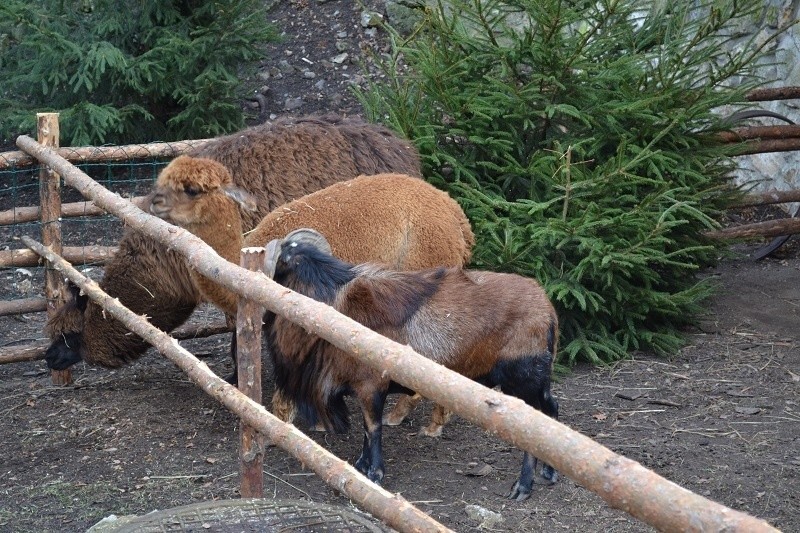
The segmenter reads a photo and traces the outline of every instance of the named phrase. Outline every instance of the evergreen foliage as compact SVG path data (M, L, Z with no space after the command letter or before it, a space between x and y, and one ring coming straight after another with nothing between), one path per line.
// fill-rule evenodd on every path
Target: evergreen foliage
M637 349L671 354L681 345L680 329L696 317L712 287L696 277L699 268L712 264L719 255L718 244L704 240L701 231L716 227L715 219L737 193L727 177L734 164L711 134L725 126L712 110L724 105L745 104L744 94L755 86L753 70L760 46L750 42L733 52L721 47L753 12L757 3L683 0L672 1L606 0L591 2L556 0L439 0L409 38L393 32L393 52L379 59L386 78L359 95L374 120L383 121L415 140L423 156L427 177L457 198L471 219L478 241L473 263L476 267L520 273L540 279L558 307L562 321L560 361L571 364L580 359L597 363L616 360Z
M0 139L35 130L35 112L59 111L62 144L76 145L171 140L212 136L236 130L244 126L244 116L238 102L240 66L263 56L258 46L277 38L274 30L266 21L263 2L255 0L189 0L162 2L125 2L117 0L45 1L5 0L0 5L0 78L4 81L0 90Z

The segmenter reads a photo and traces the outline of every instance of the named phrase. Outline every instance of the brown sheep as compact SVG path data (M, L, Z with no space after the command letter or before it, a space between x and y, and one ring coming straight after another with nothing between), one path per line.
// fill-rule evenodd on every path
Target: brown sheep
M535 280L517 275L443 267L412 272L400 272L370 263L355 265L338 259L324 236L314 230L302 229L267 244L266 274L273 274L276 282L294 291L324 303L378 333L414 349L418 353L450 369L490 387L499 386L503 392L519 398L557 420L559 403L551 396L550 382L558 341L558 317L543 288ZM381 412L388 393L407 390L384 373L360 362L347 352L306 331L288 318L269 312L265 315L268 349L273 360L276 390L293 402L311 423L321 423L327 430L345 432L350 425L345 395L356 396L364 418L364 442L356 467L371 480L380 484L385 470L382 448ZM530 497L538 460L525 451L520 474L508 497L520 500ZM554 483L558 475L551 466L543 463L542 477Z
M474 239L469 223L459 205L446 194L418 178L397 174L363 176L336 184L283 205L269 214L243 239L238 206L252 207L254 202L247 192L236 186L226 168L212 159L182 156L172 161L159 175L150 210L153 214L187 229L205 241L223 258L238 264L241 247L261 246L298 228L312 227L327 234L336 253L353 261L375 261L399 270L417 269L441 265L464 266L469 260ZM204 297L219 307L230 317L235 316L238 296L200 273L192 272L196 283ZM422 433L437 436L448 414L436 408L431 426ZM419 397L400 402L393 419L401 421ZM280 399L273 398L273 411L284 419L291 420L291 412Z
M256 211L242 213L243 230L250 230L268 213L284 203L339 181L347 180L359 175L392 172L421 176L418 154L412 145L383 126L366 123L360 120L325 116L283 120L263 124L217 139L195 151L195 155L214 159L227 167L236 183L256 199ZM117 254L107 263L100 287L138 314L148 316L153 324L165 331L171 331L186 320L200 301L183 257L147 236L128 230L122 236ZM47 365L54 369L64 369L79 361L111 368L134 362L148 348L148 344L90 301L72 299L45 326L52 342L46 353Z

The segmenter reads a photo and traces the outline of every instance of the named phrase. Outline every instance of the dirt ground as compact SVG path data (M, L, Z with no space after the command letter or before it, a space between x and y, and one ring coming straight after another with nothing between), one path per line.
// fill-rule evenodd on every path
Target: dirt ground
M796 237L771 257L757 263L748 256L758 245L741 245L716 268L704 273L720 285L699 328L687 332L686 346L670 360L641 354L607 368L578 367L554 385L563 423L686 488L731 507L761 517L784 531L800 531L799 479L800 465L800 344L797 339L800 311L800 250ZM79 365L74 368L74 386L53 387L43 361L0 366L0 467L0 531L27 532L83 531L106 516L144 513L197 502L238 497L238 420L197 388L169 361L152 351L134 365L114 371ZM649 527L605 504L600 498L563 476L555 486L539 486L525 503L504 499L518 472L522 453L485 431L455 416L439 440L417 436L418 429L427 422L431 407L427 403L400 426L384 430L387 475L383 483L453 530L526 531L650 531ZM287 28L287 40L272 51L285 54L303 38L304 57L316 63L339 52L324 36L345 32L353 43L374 42L359 23L360 11L349 1L280 2L270 18ZM267 497L307 500L352 508L352 504L279 449L269 448L264 465ZM42 339L43 314L0 317L0 348ZM181 343L223 376L230 371L227 335ZM36 295L41 272L0 269L0 299ZM349 93L331 89L342 71L330 66L328 92L306 102L298 114L326 109L359 112ZM314 439L351 464L358 455L362 436L355 406L352 431L343 437L312 433ZM319 82L304 76L269 78L270 91L282 96L305 92L305 83ZM191 318L195 323L212 322L220 315L205 307ZM20 247L9 230L0 230L0 246ZM498 514L502 521L474 517L474 505ZM265 398L272 394L272 381L267 364L264 381Z
M784 531L800 531L797 488L800 466L798 389L800 385L800 347L797 342L800 264L797 247L789 247L782 258L754 262L745 255L750 245L709 273L721 287L701 328L688 334L686 347L671 360L641 355L607 368L578 367L554 386L563 423L686 488L734 508L763 518ZM0 446L6 450L1 460L0 531L82 531L108 515L140 514L196 502L238 497L238 423L234 417L191 384L175 366L154 352L133 365L115 372L81 365L74 369L75 385L67 388L52 387L43 361L0 366ZM504 498L519 469L520 451L456 416L439 440L416 436L418 428L426 422L431 406L425 405L403 425L385 430L386 489L399 493L457 532L475 530L484 522L468 515L468 506L478 506L499 514L503 521L484 525L490 531L578 530L646 531L651 528L607 506L602 500L565 477L552 487L537 486L528 502L510 502ZM352 505L282 451L271 447L265 460L266 496ZM0 345L41 338L42 316L0 317ZM228 338L221 336L182 343L221 374L229 373ZM356 459L362 439L356 417L350 434L341 437L312 433L314 439L351 463ZM216 313L204 308L192 320L212 321ZM267 365L264 387L267 396L273 390Z

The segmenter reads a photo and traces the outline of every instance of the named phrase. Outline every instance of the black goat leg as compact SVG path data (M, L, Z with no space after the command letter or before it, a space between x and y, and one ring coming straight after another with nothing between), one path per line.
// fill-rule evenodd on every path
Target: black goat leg
M508 498L520 501L528 499L532 491L535 469L537 461L530 453L524 452L523 461L520 476L514 484Z
M364 439L361 455L355 465L359 471L376 484L380 485L385 473L385 466L382 451L382 415L386 397L386 393L377 391L369 395L369 402L362 398L361 405L364 422Z

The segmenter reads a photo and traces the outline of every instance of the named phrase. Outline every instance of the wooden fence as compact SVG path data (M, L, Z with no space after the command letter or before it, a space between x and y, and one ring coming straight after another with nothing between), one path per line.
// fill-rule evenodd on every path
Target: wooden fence
M685 490L545 416L520 401L482 387L369 330L317 302L284 290L260 274L249 272L218 258L203 242L187 232L170 232L166 223L150 216L98 185L67 161L108 161L147 156L173 157L209 140L105 148L47 149L47 140L40 134L42 144L23 136L17 142L24 151L1 154L0 166L44 163L94 202L80 202L61 205L57 189L43 191L41 207L17 208L11 212L0 212L0 225L40 219L45 227L58 229L59 218L111 212L136 229L148 233L185 255L201 273L221 272L219 282L238 293L240 286L257 287L248 294L251 310L241 314L239 332L242 351L251 350L239 372L250 372L249 379L239 381L259 382L260 343L253 328L244 327L248 320L253 324L261 305L289 317L310 331L363 359L364 363L389 372L393 379L415 390L551 464L577 482L600 495L610 504L662 530L702 529L744 531L774 530L765 522L730 509ZM271 416L263 407L214 375L206 366L176 344L173 338L162 333L103 293L96 284L73 269L55 250L60 246L60 235L55 232L42 236L49 249L25 237L25 242L32 251L13 251L0 256L0 266L37 264L39 255L47 258L49 266L62 272L133 331L146 339L185 371L195 383L239 416L243 422L242 473L243 494L259 493L263 435L310 466L324 480L356 501L360 506L401 531L447 530L404 500L378 488L295 429ZM742 153L800 149L800 129L780 126L767 132L745 127L736 131L730 142L748 141ZM0 314L41 311L60 298L60 276L47 276L45 293L49 297L0 302ZM0 363L40 359L45 346L29 345L0 351ZM752 205L800 200L797 190L784 194L753 195L745 200ZM206 328L180 331L176 338L198 337L229 330L224 324ZM93 247L89 255L94 260L103 260L115 253L112 247ZM40 120L40 132L58 130L45 115ZM53 188L53 174L45 168L41 182ZM68 259L77 257L77 250L67 247L61 252ZM260 397L260 390L250 390L251 398ZM65 382L69 377L53 376L57 382ZM789 97L800 97L800 88Z
M51 150L26 137L20 137L17 145L62 175L66 183L76 188L102 208L120 217L130 226L157 239L185 256L200 273L214 276L221 284L237 292L244 286L249 288L247 298L293 320L308 330L350 353L372 367L386 372L396 381L418 392L549 463L577 482L600 495L605 501L662 530L691 530L772 531L770 524L701 497L666 480L635 462L618 455L588 438L551 419L523 402L477 384L426 359L407 347L386 339L326 306L285 289L263 275L240 268L219 257L200 239L147 214L100 186ZM400 498L388 495L355 472L349 465L333 467L337 475L331 475L329 454L321 449L303 455L297 449L304 436L292 426L279 422L258 404L218 378L201 362L179 348L172 338L158 331L99 290L96 284L81 275L55 254L27 238L25 243L63 272L89 295L133 331L147 340L183 369L195 383L280 447L296 455L329 483L344 492L362 507L401 531L440 530L444 528Z

